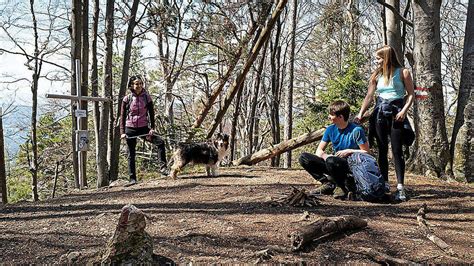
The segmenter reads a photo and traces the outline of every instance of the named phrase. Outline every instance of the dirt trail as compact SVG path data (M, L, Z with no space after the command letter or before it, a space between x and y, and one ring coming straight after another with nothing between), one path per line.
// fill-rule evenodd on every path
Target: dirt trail
M117 187L79 192L56 199L33 203L23 203L0 206L0 263L58 263L62 255L76 256L76 262L83 263L94 257L112 235L121 209L126 204L133 204L152 217L146 229L154 239L155 253L177 263L201 262L206 263L253 263L257 262L276 263L314 262L327 263L369 263L373 262L368 256L353 252L359 247L369 247L394 257L421 263L457 263L461 261L474 263L474 222L473 186L460 183L448 183L413 175L406 176L410 201L398 204L379 204L336 200L329 196L320 196L321 205L310 208L284 206L279 208L271 204L272 199L290 191L291 186L312 189L316 183L304 171L263 168L229 168L220 170L221 176L209 179L201 174L184 176L177 180L153 179L128 188ZM323 217L339 216L348 214L356 215L368 221L368 227L363 230L317 240L303 251L293 252L277 249L273 247L289 247L289 233L299 227ZM427 219L435 234L449 244L457 254L457 258L448 255L421 234L416 219L416 213L424 202L428 207ZM309 219L302 219L304 211L309 212ZM273 246L268 252L258 252Z

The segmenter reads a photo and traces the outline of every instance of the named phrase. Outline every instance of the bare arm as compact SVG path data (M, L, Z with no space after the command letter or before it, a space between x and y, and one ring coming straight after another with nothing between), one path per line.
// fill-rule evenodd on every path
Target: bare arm
M316 152L316 156L317 156L325 160L329 155L325 153L325 150L328 144L327 142L323 141L321 141L318 146Z
M359 120L362 119L363 116L365 112L368 108L370 104L372 101L376 88L376 83L375 81L371 81L369 85L367 93L364 99L360 110L359 113L356 118Z
M410 73L408 69L404 68L402 72L403 81L405 86L405 88L408 94L405 104L401 111L397 114L395 119L398 121L402 121L405 119L408 109L410 108L414 101L414 86L412 78Z
M359 147L359 149L346 149L338 151L335 155L339 157L346 157L350 155L355 152L368 153L370 153L369 143L367 142L366 142L363 144L358 145Z

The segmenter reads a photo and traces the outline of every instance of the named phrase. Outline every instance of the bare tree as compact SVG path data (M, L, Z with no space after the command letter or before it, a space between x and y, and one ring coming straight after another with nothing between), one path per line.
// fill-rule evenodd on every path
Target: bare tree
M472 87L474 87L474 37L472 33L474 30L474 0L470 0L468 6L463 55L461 78L461 83L458 94L458 100L456 114L450 146L450 153L453 158L453 167L454 173L457 178L472 182L474 173L472 146L473 131L472 126L474 108ZM459 131L462 133L458 135Z
M120 88L118 94L118 100L113 128L110 128L113 130L113 134L108 136L112 138L112 140L108 142L111 143L111 148L110 146L108 150L108 154L110 169L109 177L113 180L117 179L118 173L119 154L120 142L121 142L120 135L120 131L119 122L121 114L121 101L125 95L129 73L130 65L130 59L132 47L132 43L134 35L134 29L137 24L137 12L138 8L139 0L134 0L131 8L129 17L124 50L123 63L121 77Z
M416 87L415 91L418 96L418 100L415 104L419 123L419 129L417 132L417 148L412 165L414 169L422 172L429 176L445 177L450 175L450 170L446 169L450 156L446 130L444 108L441 74L441 51L440 28L440 12L441 0L417 0L413 3L415 43L414 51L415 67Z
M3 123L3 110L1 106L0 108L0 195L1 203L4 204L8 203L7 193L5 163L5 155L4 153L5 149L4 144Z
M387 44L393 47L396 52L399 62L403 64L402 43L401 38L400 21L399 16L395 15L395 13L399 13L400 7L400 2L397 0L385 0L386 4L391 6L394 8L386 10L385 20L387 27Z
M81 0L72 0L72 5L71 26L70 30L71 38L71 95L77 95L78 91L77 90L79 84L76 84L77 76L81 73L76 73L75 60L81 58L81 52L82 40L81 36L82 31ZM80 188L79 179L80 181L79 175L78 154L75 152L73 152L73 165L75 180L75 184L76 188ZM72 143L76 143L76 136L75 132L78 128L77 129L77 124L73 122L73 125L71 129ZM74 110L80 107L75 105L71 101L71 120L75 122Z
M293 11L292 22L291 41L290 56L289 61L290 65L289 74L289 84L286 96L285 115L285 121L286 121L284 129L284 140L288 140L292 138L293 118L293 97L294 75L294 67L296 39L297 18L298 10L297 12L298 0L293 0ZM291 168L292 154L289 150L284 158L284 168Z
M256 43L252 48L250 53L240 73L234 81L230 87L225 98L222 101L222 106L216 115L207 133L207 138L210 138L213 134L222 120L232 100L235 96L237 94L238 90L242 88L242 84L251 66L255 60L259 52L270 35L272 29L284 8L288 0L280 0L277 5L270 19L265 27L260 34Z
M109 181L109 167L107 159L107 150L108 146L107 141L109 121L109 112L112 104L108 102L104 102L99 106L98 101L94 105L94 118L96 145L97 177L97 187L102 187L108 185ZM102 93L105 97L110 98L112 94L112 60L113 52L112 48L114 23L113 19L114 9L114 0L107 0L106 6L105 25L105 52L104 65L103 69L104 73L103 77L104 81L102 89ZM96 43L97 41L97 36L99 8L99 0L95 0L94 24L93 59L93 74L92 81L93 93L98 91L98 86L97 51ZM96 85L94 90L94 84Z

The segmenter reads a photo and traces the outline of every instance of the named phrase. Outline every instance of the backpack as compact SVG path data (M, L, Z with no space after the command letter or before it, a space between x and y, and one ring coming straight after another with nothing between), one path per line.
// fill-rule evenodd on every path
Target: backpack
M357 192L355 193L361 198L366 201L379 201L383 199L385 195L385 182L382 176L376 161L374 157L366 153L356 152L349 156L347 160L355 182Z

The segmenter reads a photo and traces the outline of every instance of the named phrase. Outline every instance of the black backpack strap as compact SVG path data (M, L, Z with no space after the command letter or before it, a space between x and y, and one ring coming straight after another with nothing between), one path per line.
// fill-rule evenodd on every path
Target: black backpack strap
M129 111L132 99L132 94L128 94L126 97L127 101L126 100L125 113L125 117L129 118L128 117Z

